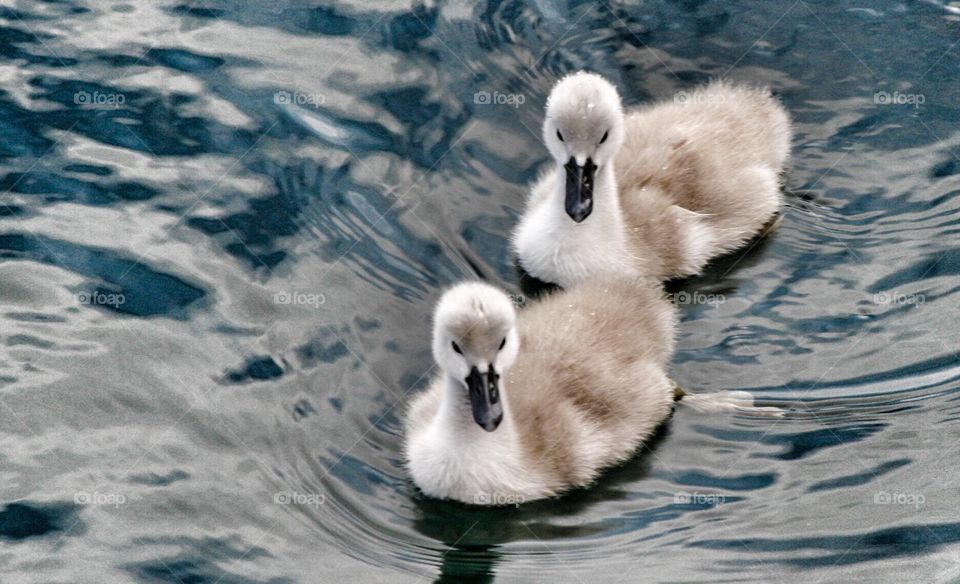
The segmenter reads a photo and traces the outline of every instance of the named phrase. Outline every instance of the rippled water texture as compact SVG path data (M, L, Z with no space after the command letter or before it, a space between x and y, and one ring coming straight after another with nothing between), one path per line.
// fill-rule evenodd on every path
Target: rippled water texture
M0 8L0 447L0 564L4 582L280 583L285 582L723 582L960 581L958 338L960 159L959 9L934 2L721 1L577 2L336 2L17 2ZM556 501L498 509L476 509L417 496L401 466L400 414L408 396L424 387L431 373L428 320L439 290L458 279L477 276L520 292L505 240L546 154L538 136L544 97L557 77L584 66L613 78L631 105L670 96L717 76L772 86L797 120L786 212L777 232L672 289L686 292L679 354L672 372L682 386L699 390L746 389L791 410L781 421L678 410L648 450L595 485Z

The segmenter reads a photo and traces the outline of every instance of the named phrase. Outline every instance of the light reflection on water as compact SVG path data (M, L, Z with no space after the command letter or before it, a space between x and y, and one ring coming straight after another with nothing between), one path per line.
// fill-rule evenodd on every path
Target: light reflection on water
M955 247L958 177L956 15L938 4L657 2L611 3L501 2L277 4L23 3L0 10L2 203L0 207L0 450L4 503L0 513L1 566L22 581L265 582L314 581L787 581L946 581L959 577L955 557L960 531L949 470L956 465L958 363L956 298L960 259ZM674 376L682 386L704 390L747 389L792 410L779 422L678 411L644 453L589 488L552 502L481 510L416 495L401 467L399 427L405 396L427 384L431 370L427 321L440 289L464 277L481 277L521 293L505 240L546 154L538 139L543 99L557 76L582 66L610 76L632 104L667 97L717 75L772 86L793 114L798 130L788 182L788 207L777 233L671 290L724 301L686 304Z

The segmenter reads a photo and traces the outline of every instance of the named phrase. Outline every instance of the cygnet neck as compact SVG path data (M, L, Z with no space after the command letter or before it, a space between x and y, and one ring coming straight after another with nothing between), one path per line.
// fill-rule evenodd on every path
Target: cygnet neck
M606 219L595 223L603 223L608 226L611 222L622 225L623 218L618 192L617 183L612 160L597 169L594 181L593 194L594 203L591 215L584 224L595 215ZM565 208L563 202L566 196L565 168L560 164L560 178L557 182L554 193L561 203L551 207L566 215Z

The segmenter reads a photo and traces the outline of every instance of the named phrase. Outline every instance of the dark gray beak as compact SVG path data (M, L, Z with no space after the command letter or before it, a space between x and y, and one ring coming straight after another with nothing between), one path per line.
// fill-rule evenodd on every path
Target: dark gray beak
M575 160L572 156L565 166L566 184L565 208L567 213L575 222L580 223L592 213L594 177L597 166L588 158L583 166L577 165Z
M466 379L474 421L485 430L489 432L496 430L502 420L503 412L499 394L498 383L499 376L491 365L487 373L481 373L477 367L472 368Z

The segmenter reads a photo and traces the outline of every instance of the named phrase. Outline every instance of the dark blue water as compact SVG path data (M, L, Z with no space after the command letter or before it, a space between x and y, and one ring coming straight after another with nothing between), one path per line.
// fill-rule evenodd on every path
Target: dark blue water
M955 476L960 460L960 313L960 218L959 10L933 2L722 1L574 2L223 2L19 2L0 9L0 565L3 582L281 583L286 582L765 582L918 581L960 582L960 503ZM673 289L688 293L674 377L691 390L746 389L791 410L782 420L678 412L646 451L587 490L521 508L477 509L418 497L402 470L400 416L409 395L425 386L431 373L428 318L442 287L475 276L520 291L505 241L546 153L538 138L543 101L556 77L584 66L608 75L632 104L674 95L714 76L772 86L796 119L795 153L788 176L788 207L777 232Z

